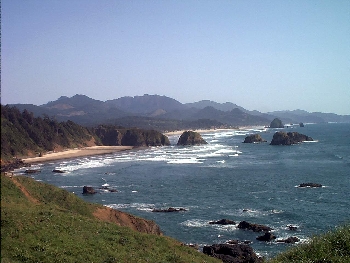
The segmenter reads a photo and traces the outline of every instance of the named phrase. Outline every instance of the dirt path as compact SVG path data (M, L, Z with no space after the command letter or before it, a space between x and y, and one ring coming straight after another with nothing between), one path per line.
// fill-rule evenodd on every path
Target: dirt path
M33 197L28 191L16 178L17 177L12 177L11 179L13 182L23 193L30 201L36 204L39 204L40 202L40 201Z

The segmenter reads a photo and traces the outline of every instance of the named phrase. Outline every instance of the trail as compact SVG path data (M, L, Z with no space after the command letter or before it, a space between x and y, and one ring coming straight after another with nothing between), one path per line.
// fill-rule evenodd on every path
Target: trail
M23 193L30 201L36 204L38 204L41 202L38 199L34 198L24 186L14 177L11 178L11 179L13 182Z

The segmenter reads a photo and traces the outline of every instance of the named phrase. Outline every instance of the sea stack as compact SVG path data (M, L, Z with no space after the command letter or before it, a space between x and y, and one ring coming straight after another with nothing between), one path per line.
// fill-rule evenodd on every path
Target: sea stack
M284 128L284 126L281 120L277 118L276 118L271 122L269 127L272 128Z
M179 146L192 145L196 145L207 144L207 143L198 132L190 131L186 131L184 132L183 132L178 141L177 145Z

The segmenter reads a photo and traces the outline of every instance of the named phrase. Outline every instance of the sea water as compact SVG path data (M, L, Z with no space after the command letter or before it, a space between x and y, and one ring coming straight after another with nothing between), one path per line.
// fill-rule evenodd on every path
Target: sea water
M287 131L295 131L312 137L315 141L289 146L274 146L268 145L277 129L259 127L236 130L224 130L201 133L208 144L199 146L176 146L179 136L170 136L171 146L150 148L120 152L112 154L80 158L36 165L41 169L42 173L30 175L35 179L43 181L67 190L89 202L98 203L148 219L155 221L165 234L185 243L197 244L201 247L230 240L249 240L255 251L262 256L270 257L294 245L275 242L262 242L255 239L262 234L239 229L234 225L224 226L209 224L210 221L219 220L224 218L233 220L238 223L243 220L272 227L277 240L295 236L302 242L307 242L311 236L330 230L349 221L350 197L350 124L336 123L306 124L304 128L296 125L280 130ZM82 195L83 185L93 186L97 191L103 185L117 190L118 192L99 190L98 194L87 196ZM269 142L256 144L242 144L246 135L258 133ZM169 207L186 208L186 212L160 213L151 212L154 208L164 209ZM299 183L322 183L322 188L298 188ZM52 173L53 169L65 170L67 173ZM297 231L291 231L287 225L297 226ZM17 173L21 173L25 170L21 169Z

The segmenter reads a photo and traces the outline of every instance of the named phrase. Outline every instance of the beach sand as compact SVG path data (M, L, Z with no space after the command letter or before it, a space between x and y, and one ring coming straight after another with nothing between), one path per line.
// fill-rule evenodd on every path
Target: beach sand
M59 152L55 152L44 154L43 156L39 157L34 157L22 159L24 163L32 164L33 163L39 163L64 159L76 158L79 157L96 155L112 153L126 150L130 150L134 148L133 146L91 146L93 147L88 147L76 149L71 149Z

